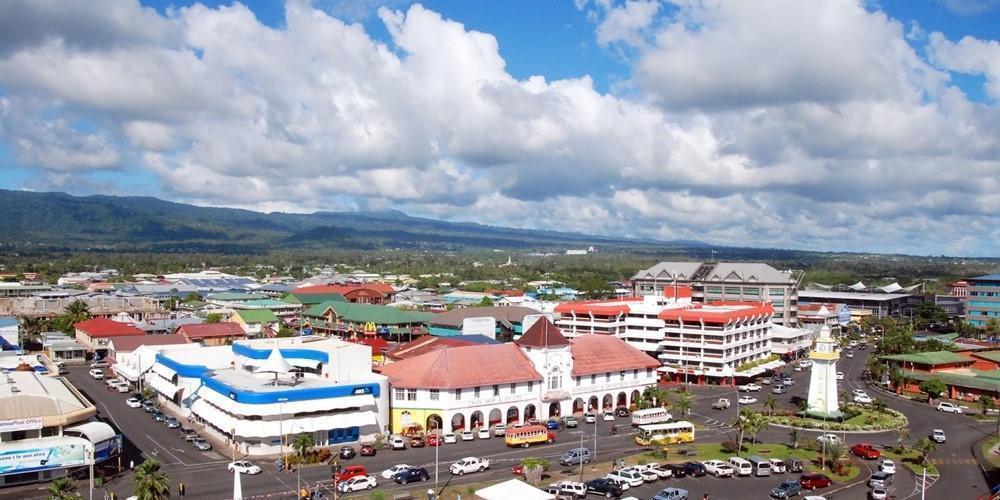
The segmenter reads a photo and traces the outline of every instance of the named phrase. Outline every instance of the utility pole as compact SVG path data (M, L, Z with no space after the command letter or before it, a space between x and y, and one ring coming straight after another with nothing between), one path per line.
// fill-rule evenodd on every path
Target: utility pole
M86 450L87 461L89 466L89 477L88 492L89 490L88 499L93 500L94 478L94 451L92 447L88 447Z
M583 482L584 466L584 461L581 456L580 463L580 481ZM580 447L583 448L583 432L580 432ZM596 447L595 449L595 455L596 453Z

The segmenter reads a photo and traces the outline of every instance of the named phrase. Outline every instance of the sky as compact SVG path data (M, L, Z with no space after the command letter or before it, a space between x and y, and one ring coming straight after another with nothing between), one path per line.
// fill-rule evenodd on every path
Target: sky
M1000 256L1000 0L626 0L469 1L261 0L257 2L93 0L15 0L0 12L0 189L150 196L199 205L293 212L393 209L438 219L664 240L693 240L722 245L959 256Z

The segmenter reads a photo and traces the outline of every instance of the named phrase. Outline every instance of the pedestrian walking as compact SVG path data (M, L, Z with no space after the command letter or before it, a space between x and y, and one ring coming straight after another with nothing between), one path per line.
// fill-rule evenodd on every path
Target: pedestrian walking
M703 496L703 500L709 500L710 496L708 491L706 491Z
M134 460L130 460L129 463L129 469L132 470L134 469Z

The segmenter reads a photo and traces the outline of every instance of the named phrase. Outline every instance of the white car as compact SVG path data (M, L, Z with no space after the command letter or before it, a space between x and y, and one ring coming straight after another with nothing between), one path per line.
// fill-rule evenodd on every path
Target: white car
M398 464L382 471L380 475L383 479L390 480L396 476L400 472L401 472L414 467L406 464Z
M799 364L799 366L801 366L805 368L811 367L812 365L812 361L808 359L804 360L802 360Z
M844 373L838 371L836 374L836 379L839 380L844 380Z
M840 443L840 437L835 434L824 434L817 437L816 441L819 443L833 444Z
M827 500L824 496L816 495L812 495L808 496L802 497L802 500Z
M874 399L866 394L855 394L853 399L855 403L869 404L873 403Z
M605 421L614 421L615 419L614 413L610 411L604 411L602 415L602 420Z
M871 500L886 500L888 497L886 489L883 487L876 487L869 492L869 496Z
M937 411L948 412L958 414L962 414L962 408L952 403L946 402L940 402L937 407Z
M738 400L738 403L742 405L753 404L757 402L757 399L748 395L743 395L745 396L741 396Z
M453 433L447 433L443 435L443 440L445 444L452 444L457 443L457 436Z
M494 436L501 437L505 436L506 432L506 426L504 426L504 424L497 423L499 424L496 424L492 427Z
M98 380L104 379L104 373L101 369L95 368L94 368L89 371L90 376Z
M848 351L846 355L847 358L853 358L854 356L854 352L852 351Z
M389 443L390 449L395 450L406 450L406 441L400 436L392 435L389 439Z
M117 384L115 387L118 393L127 393L130 391L130 387L128 383L124 382Z
M896 474L896 465L892 460L886 459L879 464L879 470L888 474Z
M637 487L644 484L644 480L639 472L635 470L624 469L608 474L608 478L614 479L622 483L627 484L632 487Z
M720 478L723 477L731 477L735 472L732 466L721 460L708 460L702 462L706 469L706 473Z
M756 392L761 390L761 386L753 383L749 383L747 384L738 386L737 389L742 392Z
M339 483L337 487L340 492L345 493L372 489L377 486L376 478L372 476L356 476Z
M673 476L673 472L671 469L667 468L656 462L652 462L645 465L645 469L653 472L661 479L665 479L669 478Z
M131 408L141 408L142 404L142 402L138 399L133 397L126 400L126 405Z
M587 495L587 487L585 483L565 480L558 483L549 484L549 490L556 490L560 496L570 496L574 498L585 498Z
M764 385L769 385L772 383L772 379L770 377L766 377L761 380L761 384Z
M262 472L260 467L251 463L250 461L240 460L230 463L227 467L230 472L236 471L242 474L254 475L259 474Z
M655 471L650 470L644 466L635 466L630 468L630 469L637 471L645 482L654 482L661 478Z
M488 439L492 437L492 433L491 433L489 428L482 428L478 430L477 434L477 438L480 439Z
M941 429L933 429L931 437L932 440L938 443L942 443L946 442L946 437L945 432Z
M584 414L584 419L585 423L596 423L596 416L592 413L588 413L590 412Z
M490 468L490 460L476 457L465 457L452 464L449 468L449 471L454 475L463 475L467 473L478 472L482 472Z
M470 441L474 440L475 434L471 431L464 431L461 433L461 437L462 441Z
M850 342L850 346L853 347L857 347L858 343L856 340L851 340Z

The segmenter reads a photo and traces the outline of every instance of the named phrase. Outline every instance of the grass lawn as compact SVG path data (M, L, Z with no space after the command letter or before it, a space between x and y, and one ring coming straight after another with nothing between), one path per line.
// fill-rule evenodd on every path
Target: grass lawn
M799 459L804 463L806 471L823 473L839 484L856 478L860 472L859 467L852 462L844 462L850 465L845 467L843 475L834 474L830 469L822 470L819 465L820 452L801 447L794 449L784 444L766 443L759 443L755 445L745 444L741 457L756 455L768 458ZM636 463L640 460L666 462L684 462L689 460L702 461L717 459L725 461L736 454L727 452L717 443L702 443L670 446L668 456L664 458L656 453L647 453L633 458L632 463ZM697 456L683 457L676 452L681 449L692 449L697 450Z
M881 450L882 455L904 465L917 475L922 475L925 465L918 463L919 453L912 449L908 448L902 453L895 452L894 449L885 448ZM926 466L928 474L939 475L939 472L935 465L928 463Z
M769 421L776 424L793 426L806 429L837 431L844 430L877 430L892 429L906 426L908 422L905 415L889 410L882 412L875 411L869 408L859 408L861 413L842 422L826 421L798 416L781 415L769 417Z
M983 442L982 449L983 456L995 467L1000 468L1000 455L991 452L992 448L1000 442L1000 438L996 437L991 437Z

